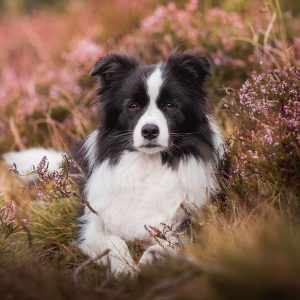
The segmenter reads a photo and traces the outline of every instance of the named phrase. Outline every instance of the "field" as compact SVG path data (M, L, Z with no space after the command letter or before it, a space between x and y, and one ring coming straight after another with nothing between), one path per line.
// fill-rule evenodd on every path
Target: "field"
M88 76L94 61L112 50L134 54L144 63L157 62L167 57L171 49L200 49L212 62L213 74L207 82L212 113L222 129L226 143L226 153L218 174L221 191L202 208L189 226L184 245L177 254L147 266L134 278L126 277L112 278L108 271L88 260L79 252L74 243L77 212L84 204L80 199L77 187L69 173L69 160L65 162L59 172L48 172L44 161L34 170L40 180L32 184L25 183L0 159L0 299L247 299L300 299L300 39L300 5L294 0L245 1L239 0L167 1L163 0L67 1L25 1L0 1L0 156L8 151L38 146L66 149L72 142L80 140L94 127L99 113L95 99L97 80ZM137 245L132 245L132 252L136 258L140 254Z

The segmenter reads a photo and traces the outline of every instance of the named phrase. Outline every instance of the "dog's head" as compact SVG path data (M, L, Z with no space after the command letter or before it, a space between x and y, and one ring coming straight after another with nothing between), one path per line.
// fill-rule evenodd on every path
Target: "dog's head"
M141 66L135 58L120 54L112 53L105 57L98 60L90 74L99 76L101 84L99 91L101 104L101 129L112 143L124 149L144 152L150 154L160 152L169 154L173 156L180 152L189 151L193 152L195 147L201 146L204 152L212 146L211 133L207 116L207 109L204 85L204 79L211 74L209 61L195 50L181 53L172 53L165 63Z

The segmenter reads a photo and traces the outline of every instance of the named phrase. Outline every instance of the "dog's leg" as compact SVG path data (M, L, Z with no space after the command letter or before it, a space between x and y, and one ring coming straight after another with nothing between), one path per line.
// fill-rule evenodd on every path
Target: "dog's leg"
M123 273L129 274L135 271L135 263L131 255L127 246L126 242L119 237L115 235L105 232L102 222L99 216L91 214L89 214L88 218L85 218L84 224L81 228L81 238L79 244L79 248L86 254L92 258L96 257L107 249L111 249L107 256L104 257L97 261L97 262L111 267L111 271L116 275Z
M175 238L170 238L169 236L168 241L164 240L160 240L146 249L139 261L137 266L138 266L139 270L143 265L151 263L155 260L157 259L161 259L162 254L172 254L176 253L176 243L179 241Z

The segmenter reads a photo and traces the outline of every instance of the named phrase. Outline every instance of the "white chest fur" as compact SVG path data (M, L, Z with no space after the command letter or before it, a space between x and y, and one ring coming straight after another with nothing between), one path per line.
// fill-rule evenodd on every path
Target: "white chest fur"
M159 227L162 222L168 224L177 223L182 220L176 220L181 204L200 206L206 199L207 192L214 190L216 187L212 167L205 164L200 160L190 157L185 161L181 161L177 169L173 169L161 163L161 158L159 154L155 154L151 155L139 152L129 152L125 151L122 156L119 163L115 166L110 166L106 160L99 166L95 168L87 183L85 191L86 197L93 209L97 211L103 222L105 231L119 236L125 240L146 239L148 234L143 225L149 225Z

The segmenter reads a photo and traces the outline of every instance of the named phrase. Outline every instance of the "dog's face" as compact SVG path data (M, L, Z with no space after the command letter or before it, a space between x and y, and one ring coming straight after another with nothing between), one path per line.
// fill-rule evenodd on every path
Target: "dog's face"
M202 87L205 77L210 74L210 67L208 61L197 52L188 52L179 54L171 54L165 63L154 65L139 66L135 58L117 54L111 54L104 58L97 61L90 75L99 75L101 82L101 87L100 91L102 107L102 122L104 131L111 135L111 139L117 139L118 146L151 154L159 152L173 153L195 143L194 138L202 134L205 140L205 134L209 131L206 115L206 106L205 95Z

